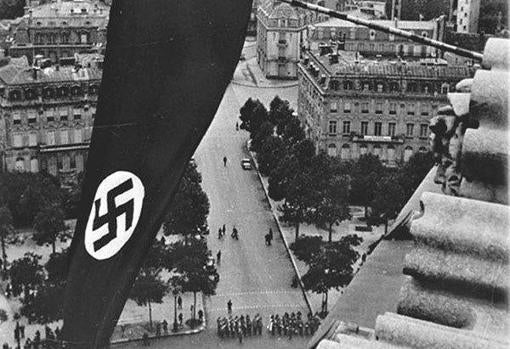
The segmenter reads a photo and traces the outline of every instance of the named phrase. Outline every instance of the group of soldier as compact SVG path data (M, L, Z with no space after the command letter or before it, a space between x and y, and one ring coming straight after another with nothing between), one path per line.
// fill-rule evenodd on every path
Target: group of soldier
M49 326L45 326L45 338L42 338L39 330L35 331L35 336L32 338L25 338L25 327L17 322L16 327L14 331L14 335L15 339L18 344L15 348L32 349L50 349L62 347L59 343L61 342L61 330L57 327L54 332ZM7 343L3 343L2 349L12 349ZM23 346L21 343L22 339L25 339Z
M317 313L315 316L309 313L305 322L302 318L302 313L298 311L297 313L292 312L290 315L286 312L283 316L275 315L271 315L269 323L267 327L271 335L288 336L290 340L293 335L313 335L320 325L320 321Z
M258 313L251 319L249 315L234 316L230 315L227 317L218 317L217 322L217 329L218 335L222 338L229 337L238 338L241 343L244 337L254 335L261 335L263 326L262 321L262 317Z

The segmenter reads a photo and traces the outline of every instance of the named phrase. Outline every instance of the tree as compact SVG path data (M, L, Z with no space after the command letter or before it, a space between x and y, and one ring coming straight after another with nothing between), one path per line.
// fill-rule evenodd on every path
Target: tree
M282 213L281 219L285 222L294 226L295 228L295 240L299 239L299 230L300 224L308 221L310 209L313 207L314 198L313 181L307 170L304 170L295 174L289 181L285 197L285 202L278 208Z
M22 258L13 261L9 273L13 290L13 294L17 295L23 291L26 300L29 296L29 291L36 288L37 286L41 285L44 279L44 273L43 268L39 263L41 256L28 251Z
M422 15L424 20L430 20L438 17L442 15L447 15L449 11L449 0L403 0L401 7L401 11L400 20L420 20L420 15ZM386 0L386 14L389 19L393 19L391 15L391 9L392 1L390 0Z
M0 195L3 199L3 203L7 205L12 214L13 220L15 226L32 226L34 218L41 209L51 203L59 203L63 202L64 193L57 178L45 173L13 172L15 173L4 173L0 174Z
M150 273L146 273L142 271L137 277L131 290L129 298L133 299L138 305L143 306L147 305L149 312L149 320L150 328L152 328L152 310L151 303L162 303L163 298L166 293L168 288L165 282L157 275Z
M262 123L256 132L257 133L252 133L252 138L250 150L257 152L259 152L264 143L269 137L273 135L274 131L274 125L267 121Z
M180 183L176 194L172 204L163 224L163 227L165 235L176 234L183 234L187 240L191 235L199 233L201 229L206 226L206 221L209 210L209 201L207 195L203 190L201 186L201 177L195 165L190 164L187 169Z
M257 154L257 158L259 169L262 175L266 176L270 174L272 170L276 168L281 160L285 155L287 153L287 149L284 145L283 141L280 137L271 135L263 142L261 148Z
M33 236L34 241L39 245L47 244L52 246L52 253L56 253L56 241L59 237L64 242L68 236L66 233L67 228L64 221L64 215L63 211L58 204L51 204L42 208L36 216L34 220L34 228L36 232Z
M293 116L287 122L283 127L282 138L289 144L295 144L305 139L306 136L301 123L298 118Z
M22 300L23 305L21 309L21 314L26 317L32 322L43 324L45 324L60 320L63 318L63 304L62 300L64 299L65 291L65 287L64 283L45 283L38 287L37 291Z
M323 244L322 237L320 236L303 236L303 237L291 243L290 247L296 257L300 260L306 263L310 263L314 255L318 253L320 249Z
M175 271L180 277L177 281L180 288L185 292L193 292L194 296L194 307L193 320L195 319L196 305L196 296L197 292L201 292L207 295L214 295L219 278L216 268L211 263L209 257L211 254L207 247L206 239L191 239L186 242L179 241L172 245L175 263Z
M410 157L409 161L402 166L398 171L399 181L402 185L403 191L404 189L405 200L409 199L427 174L430 170L434 164L434 161L432 152L419 152L414 154Z
M69 265L69 249L65 249L59 253L52 253L49 259L44 266L48 277L46 281L50 283L55 284L65 283L67 276Z
M327 225L329 234L328 242L332 242L332 228L335 223L338 223L351 218L348 202L349 178L346 176L335 176L330 178L327 184L321 193L322 198L319 202L313 214L313 222L319 225Z
M24 11L25 1L23 0L0 0L0 19L12 19L17 18L23 16Z
M7 262L7 258L5 244L5 240L14 230L12 225L13 221L11 213L7 206L4 205L0 207L0 234L2 253L2 261L3 271L6 272Z
M365 206L365 216L367 216L367 208L373 200L375 194L377 183L380 177L384 175L385 169L378 157L371 154L367 154L361 156L355 164L353 169L350 195L351 201L357 204Z
M261 125L266 121L267 121L268 115L267 111L263 104L259 100L253 101L250 97L240 110L241 129L247 130L250 134L252 138L258 131Z
M276 126L276 131L278 135L283 135L285 127L288 123L293 117L293 111L290 107L290 103L286 100L282 100L279 96L275 96L275 97L270 103L270 109L268 115L268 119L272 124Z
M351 243L354 240L350 237L346 237L337 242L327 243L323 244L317 253L313 254L312 258L308 264L309 268L307 272L302 278L305 289L323 295L322 312L323 314L327 313L328 293L330 288L338 289L347 285L352 279L354 271L353 265L360 256L352 247Z
M405 203L405 198L404 191L400 184L399 177L395 174L390 174L380 179L378 183L374 198L371 204L374 215L383 219L385 223L385 233L387 233L388 224L388 220L396 218Z

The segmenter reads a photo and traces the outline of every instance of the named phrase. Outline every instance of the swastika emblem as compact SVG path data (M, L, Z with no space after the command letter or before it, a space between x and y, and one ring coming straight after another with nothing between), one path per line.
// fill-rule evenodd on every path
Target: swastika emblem
M137 225L141 212L144 195L144 187L140 179L132 173L125 171L117 171L104 179L98 186L89 216L85 232L85 247L88 253L93 257L99 260L107 259L115 255L124 245L130 238Z

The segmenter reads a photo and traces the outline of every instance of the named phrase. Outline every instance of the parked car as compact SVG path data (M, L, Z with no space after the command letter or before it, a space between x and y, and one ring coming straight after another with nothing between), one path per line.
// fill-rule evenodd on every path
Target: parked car
M252 168L251 160L247 158L243 158L241 161L241 167L245 170L251 170Z

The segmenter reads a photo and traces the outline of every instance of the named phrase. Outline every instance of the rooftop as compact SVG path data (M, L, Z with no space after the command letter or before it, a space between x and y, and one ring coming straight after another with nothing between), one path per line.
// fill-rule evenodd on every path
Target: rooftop
M372 22L380 25L406 30L433 30L436 24L435 21L406 21L400 20L396 21L390 20L373 20ZM347 21L336 18L331 18L326 21L320 23L314 24L314 27L322 27L326 28L331 27L364 27L364 26Z
M29 26L55 27L65 26L69 27L80 26L92 26L101 28L105 28L108 22L109 14L109 7L100 2L91 0L75 0L71 1L64 1L52 2L30 8L30 12L19 18L19 27Z
M58 68L54 67L49 67L41 69L37 72L37 79L34 79L33 68L27 65L9 64L0 68L0 83L4 85L23 85L36 83L64 82L69 81L100 80L102 76L102 71L97 68L80 68L77 72L74 67L63 66Z
M343 51L339 51L338 56L338 63L331 62L329 54L321 56L319 51L313 51L308 53L319 61L329 75L349 75L354 74L386 77L387 76L411 76L419 78L433 78L450 77L469 78L474 75L475 68L464 66L447 66L443 60L432 61L429 59L419 60L421 59L402 61L395 57L391 57L369 58L358 55L354 52Z

